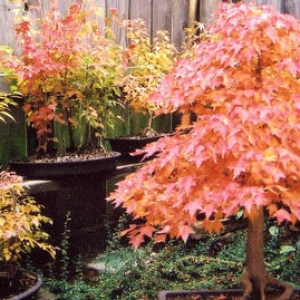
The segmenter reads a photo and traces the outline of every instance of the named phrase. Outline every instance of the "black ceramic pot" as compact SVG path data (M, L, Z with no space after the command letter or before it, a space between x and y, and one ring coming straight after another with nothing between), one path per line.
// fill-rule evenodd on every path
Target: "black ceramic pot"
M10 170L15 171L19 175L31 178L47 179L50 178L61 178L64 176L73 176L95 174L99 174L101 173L106 174L111 171L115 170L119 157L120 159L121 154L117 152L114 152L109 155L105 157L96 158L92 158L84 160L72 161L48 162L10 162Z
M158 296L158 300L163 300L192 299L214 299L211 297L218 297L222 295L228 298L229 299L233 299L229 297L240 296L242 296L243 292L243 290L239 289L236 289L232 290L205 290L183 291L182 290L176 291L163 291L159 292Z
M244 293L242 289L226 289L224 290L200 290L186 291L182 290L174 291L160 291L158 294L158 300L189 300L193 299L202 300L209 300L220 299L221 295L223 300L229 300L240 299ZM296 300L300 299L300 289L294 289L290 300ZM277 295L278 291L271 290L266 294L273 295ZM254 299L248 298L254 300L260 300L258 299ZM280 294L282 292L279 292L279 296Z
M140 137L138 136L125 136L123 137L107 138L110 144L113 151L116 151L121 153L120 161L122 162L135 163L140 162L143 158L144 154L138 155L132 155L132 154L135 150L144 148L146 145L157 140L163 136Z
M14 286L14 282L10 284L10 289L12 290L11 294L15 294L14 296L10 296L10 298L5 297L6 300L26 300L35 299L35 296L41 287L42 285L42 278L37 274L31 271L26 271L22 270L21 273L23 274L22 277L24 276L24 280L27 281L29 276L34 283L29 288L25 289L20 287L21 292L17 292L19 291L19 289L16 282L16 286Z

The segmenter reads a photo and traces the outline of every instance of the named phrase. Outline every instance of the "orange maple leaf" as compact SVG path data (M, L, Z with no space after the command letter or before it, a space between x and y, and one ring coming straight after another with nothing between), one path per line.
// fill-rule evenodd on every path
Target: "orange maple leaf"
M220 233L221 230L224 226L222 222L218 220L213 220L213 221L205 219L204 221L203 219L203 228L210 233Z

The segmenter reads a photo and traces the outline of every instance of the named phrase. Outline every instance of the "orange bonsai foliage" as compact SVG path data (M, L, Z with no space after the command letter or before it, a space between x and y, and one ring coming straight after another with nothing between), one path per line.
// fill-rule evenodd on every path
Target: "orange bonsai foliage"
M288 222L294 223L300 219L300 137L299 133L300 127L300 21L288 15L283 15L269 6L257 6L253 4L223 4L219 6L212 26L206 30L209 37L196 46L193 55L179 60L174 69L165 79L153 98L161 108L161 113L168 113L177 110L183 113L191 111L197 114L198 120L191 125L189 133L166 137L147 147L146 156L159 151L158 157L144 165L135 173L128 176L121 182L109 199L139 220L145 220L131 226L124 233L128 234L133 245L137 247L143 242L145 237L153 238L156 242L164 241L167 235L173 238L182 238L186 241L193 232L193 224L201 222L203 229L209 232L219 232L223 226L222 220L242 210L243 216L249 220L246 272L244 280L246 298L251 292L253 299L265 299L264 290L267 285L281 286L285 290L277 299L289 299L291 288L283 283L277 281L270 276L265 267L263 252L263 234L264 210L273 218L277 219L279 223Z

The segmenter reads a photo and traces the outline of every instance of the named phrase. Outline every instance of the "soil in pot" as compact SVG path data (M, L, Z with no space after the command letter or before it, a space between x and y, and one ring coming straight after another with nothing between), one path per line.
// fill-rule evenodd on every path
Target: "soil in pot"
M64 154L58 154L54 152L50 154L38 154L30 156L26 161L26 162L35 163L50 163L69 162L84 161L92 159L103 158L112 156L115 154L112 152L107 152L102 149L98 148L91 148L93 149L89 149L74 151L68 151Z
M30 296L33 296L40 288L42 283L40 278L35 274L31 272L19 270L12 278L4 276L2 278L0 275L0 300L9 299L13 300L20 299L30 299Z
M10 169L16 172L20 175L32 178L38 178L43 179L52 178L56 178L64 176L83 175L105 172L112 171L116 168L117 161L121 154L116 152L105 152L101 150L90 151L69 153L65 155L37 156L33 156L28 159L28 161L16 161L10 162Z

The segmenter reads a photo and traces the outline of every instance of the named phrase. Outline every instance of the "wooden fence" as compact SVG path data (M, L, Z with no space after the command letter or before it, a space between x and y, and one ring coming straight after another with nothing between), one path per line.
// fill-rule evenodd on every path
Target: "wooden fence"
M217 5L221 0L96 0L103 9L104 12L107 12L109 8L117 8L120 18L124 19L139 18L144 18L153 33L158 29L164 29L169 31L173 42L177 45L181 44L184 34L184 29L192 19L196 19L205 23L209 23L211 16ZM24 1L31 7L38 6L42 8L41 13L47 9L50 0L34 0L20 1L20 4L13 3L9 0L1 0L0 7L0 45L13 45L13 38L14 34L13 27L14 13L24 7ZM240 0L244 3L255 2L258 4L270 4L283 13L288 13L296 17L300 18L300 0ZM60 10L64 13L73 0L58 0ZM232 2L238 2L239 0L228 0ZM123 38L119 37L120 41Z
M153 33L158 29L163 29L168 30L174 43L178 45L181 43L184 35L184 27L186 27L188 23L188 15L189 0L116 0L96 0L105 13L111 8L116 8L121 19L127 19L140 18L145 19L152 33ZM1 0L0 9L0 45L8 45L13 46L14 33L13 26L14 14L23 9L24 4L16 4L9 1L11 0ZM41 5L41 9L39 12L36 10L32 10L31 14L42 14L47 8L50 0L28 0L29 5L32 7ZM62 13L66 11L72 0L58 0L59 6ZM119 36L120 42L124 37Z

